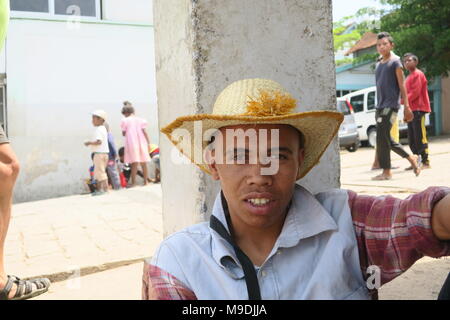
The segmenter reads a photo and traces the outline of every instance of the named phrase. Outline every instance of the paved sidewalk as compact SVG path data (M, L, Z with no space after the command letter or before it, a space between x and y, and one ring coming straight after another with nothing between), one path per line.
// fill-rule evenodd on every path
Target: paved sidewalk
M450 186L450 136L446 136L431 140L429 147L430 153L431 169L422 170L421 174L417 177L410 171L403 170L410 165L406 159L401 159L397 154L391 152L392 165L401 167L392 171L394 179L387 181L372 181L371 178L377 175L381 174L381 170L371 170L375 150L372 148L361 148L353 153L346 151L341 151L341 180L342 188L349 189L362 193L374 195L393 194L398 197L404 198L413 193L421 191L430 186ZM410 152L409 146L404 145L405 151Z
M5 255L7 272L22 277L27 277L44 275L55 281L63 280L75 274L84 275L119 266L151 256L162 239L161 190L159 184L111 192L106 195L94 197L87 195L74 196L13 205L13 216L7 238Z

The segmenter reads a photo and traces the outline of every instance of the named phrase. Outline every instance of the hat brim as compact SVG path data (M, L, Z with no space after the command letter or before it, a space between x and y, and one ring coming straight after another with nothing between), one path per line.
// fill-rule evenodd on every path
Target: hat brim
M196 152L199 147L199 142L196 143L194 133L199 134L201 129L201 141L202 154L209 142L202 139L208 130L221 128L227 126L257 124L271 124L290 125L303 133L304 137L304 144L305 156L304 161L300 168L297 176L297 180L303 178L319 161L321 157L337 133L344 117L341 112L325 111L314 111L310 112L297 113L279 116L264 117L246 116L239 115L235 116L206 114L202 114L180 117L167 126L161 129L161 132L165 134L178 150L182 153L203 171L211 175L208 165L204 162L203 157L195 157ZM189 139L184 139L183 132L188 134ZM195 127L196 122L201 122L201 126Z

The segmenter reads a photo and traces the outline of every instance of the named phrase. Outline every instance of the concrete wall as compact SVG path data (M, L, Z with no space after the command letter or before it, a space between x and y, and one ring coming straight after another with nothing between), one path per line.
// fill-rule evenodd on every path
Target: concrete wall
M441 103L442 101L442 115L443 133L448 134L450 134L450 77L446 77L441 79L442 97Z
M155 38L159 119L161 126L166 125L178 116L190 114L211 112L215 98L227 85L239 79L257 77L269 78L278 81L290 91L299 102L299 111L335 109L335 70L333 50L331 1L314 1L287 0L283 1L263 0L154 0ZM161 140L162 154L164 231L166 235L193 223L207 219L219 186L192 165L174 165L170 159L171 145L165 136ZM323 157L320 163L301 183L314 192L339 186L339 157L335 140Z
M13 146L21 162L22 170L16 186L15 201L26 201L79 193L84 190L84 179L89 177L88 170L91 163L89 150L83 146L83 141L91 136L93 129L89 112L96 109L105 109L110 117L109 122L116 138L116 143L121 146L123 141L119 126L122 116L120 112L124 100L132 100L137 110L137 115L146 118L150 123L149 132L152 140L157 142L159 137L157 119L153 29L149 26L132 26L105 24L101 23L89 24L82 23L79 29L70 29L65 21L22 20L11 19L6 48L7 93L8 121L9 133Z

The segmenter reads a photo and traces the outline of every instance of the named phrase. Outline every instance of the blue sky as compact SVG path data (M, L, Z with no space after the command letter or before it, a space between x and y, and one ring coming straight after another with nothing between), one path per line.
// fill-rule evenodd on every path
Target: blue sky
M346 16L353 15L357 12L358 9L365 7L377 7L381 8L382 7L379 1L375 0L332 0L333 6L333 21L337 21Z

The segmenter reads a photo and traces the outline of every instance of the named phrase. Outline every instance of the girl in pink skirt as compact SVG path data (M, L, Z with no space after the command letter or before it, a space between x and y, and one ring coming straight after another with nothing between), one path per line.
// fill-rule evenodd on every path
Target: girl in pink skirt
M136 184L136 176L139 163L142 168L144 181L144 185L148 184L148 172L146 163L150 161L149 153L148 153L150 141L146 131L147 121L134 115L135 111L131 103L125 102L121 112L125 117L121 122L121 127L123 135L125 138L125 152L124 159L125 163L129 163L131 166L131 183L130 187L134 187Z

